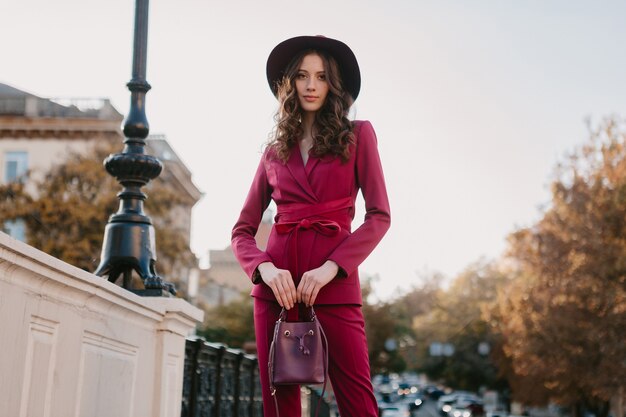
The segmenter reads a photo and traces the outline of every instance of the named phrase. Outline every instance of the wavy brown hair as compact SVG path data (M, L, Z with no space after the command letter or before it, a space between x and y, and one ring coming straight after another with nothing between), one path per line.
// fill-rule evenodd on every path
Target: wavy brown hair
M288 160L292 150L303 133L301 122L303 112L300 105L295 85L295 80L304 57L310 54L316 54L322 59L329 89L325 102L315 116L315 129L313 139L312 154L317 157L328 155L339 156L344 163L350 157L349 146L354 143L353 124L347 117L353 99L343 86L338 64L332 56L323 51L317 50L305 50L297 55L286 68L284 78L279 82L277 95L279 102L279 107L274 119L276 123L269 142L269 146L273 147L278 158L284 162Z

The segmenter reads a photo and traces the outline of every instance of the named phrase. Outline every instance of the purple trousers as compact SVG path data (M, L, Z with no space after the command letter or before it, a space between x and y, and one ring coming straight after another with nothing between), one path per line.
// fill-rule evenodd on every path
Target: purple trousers
M329 353L329 375L341 417L378 417L378 408L371 383L367 344L364 326L364 321L360 306L356 305L317 305L314 309L328 339ZM269 390L269 380L267 364L274 326L281 310L280 306L275 302L254 298L254 316L258 358L263 400L264 417L276 417L274 402ZM280 417L301 417L300 391L299 386L279 386L276 392L278 402Z

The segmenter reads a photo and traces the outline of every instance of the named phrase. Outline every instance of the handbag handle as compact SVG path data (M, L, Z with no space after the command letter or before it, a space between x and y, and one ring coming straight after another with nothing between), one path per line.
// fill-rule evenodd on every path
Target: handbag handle
M322 338L324 365L324 376L323 389L318 401L315 417L318 417L321 403L325 393L328 377L328 342L324 331L318 320L318 327ZM279 412L278 404L276 396L276 388L273 383L273 370L274 348L275 344L272 342L270 349L269 360L270 392L275 404L276 413L276 417L280 417ZM285 322L287 317L287 311L283 306L278 318L278 322ZM310 314L310 321L315 321L318 319L312 305L309 308ZM274 339L276 338L277 334L275 329L274 335Z
M313 306L308 306L307 309L310 317L308 321L315 321L317 317L315 312ZM280 315L279 313L278 321L282 322L286 322L287 318L287 310L283 307L281 310Z

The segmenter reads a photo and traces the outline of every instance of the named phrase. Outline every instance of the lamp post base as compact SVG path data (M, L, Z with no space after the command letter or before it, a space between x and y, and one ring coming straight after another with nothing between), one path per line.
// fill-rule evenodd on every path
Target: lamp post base
M115 283L121 275L123 279L122 287L139 295L148 296L168 296L177 294L174 285L163 280L155 271L156 255L154 233L154 228L150 223L126 221L109 222L106 227L100 264L94 274L100 276L108 275L108 280ZM145 288L133 288L131 275L133 270L139 275Z
M171 289L131 289L129 291L140 296L145 297L174 297Z

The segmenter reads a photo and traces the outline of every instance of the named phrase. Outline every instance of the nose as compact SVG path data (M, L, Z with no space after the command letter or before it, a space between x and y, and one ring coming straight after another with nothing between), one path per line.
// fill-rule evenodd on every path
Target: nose
M312 91L316 90L316 82L315 77L309 77L307 81L307 83L306 87L308 91Z

